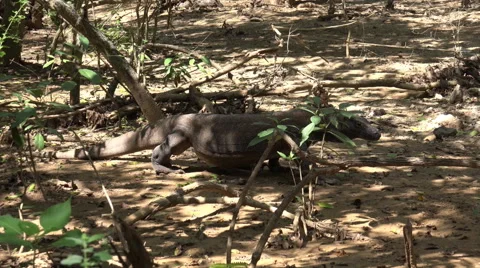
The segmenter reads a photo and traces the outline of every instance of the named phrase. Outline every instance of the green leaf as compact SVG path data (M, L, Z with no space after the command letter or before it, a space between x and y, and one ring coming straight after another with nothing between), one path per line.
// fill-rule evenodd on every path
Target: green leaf
M306 141L309 139L310 135L314 129L316 124L312 122L303 128L301 132L302 136L301 143L300 141L300 146Z
M474 131L469 132L469 136L472 137L477 136L479 132L476 130L472 130Z
M288 158L285 154L279 151L276 152L280 155L281 158L286 159Z
M79 255L73 254L71 255L70 255L66 258L61 261L62 266L63 265L70 266L82 263L83 257Z
M16 127L11 127L11 134L15 144L17 148L23 148L25 144L25 138L24 136L20 134L19 129Z
M34 128L36 126L32 125L28 125L24 127L24 132L28 132L27 131Z
M36 188L36 184L35 183L31 183L27 188L27 192L32 193L30 192L34 192Z
M194 60L193 58L189 60L189 66L194 66L195 62L195 58Z
M12 234L8 234L0 233L0 244L7 244L11 246L18 247L22 246L26 247L30 249L33 248L33 244L31 242L21 239L16 235Z
M19 235L23 234L23 232L20 226L20 224L21 220L18 219L11 216L12 215L6 214L8 215L4 215L0 216L0 227L3 227L6 234L12 234Z
M64 141L62 134L59 132L58 131L58 130L51 128L47 128L47 133L53 134L60 138L62 142L63 141Z
M207 74L207 72L205 68L201 65L197 65L198 68L202 73Z
M273 134L275 130L274 128L270 128L265 130L264 130L257 134L258 137L263 138L267 138Z
M53 248L54 247L58 247L56 248L63 247L73 247L82 246L84 245L84 241L82 239L74 237L63 237L52 243Z
M207 57L203 56L199 59L201 59L201 61L210 66L212 65L211 62Z
M105 234L96 234L94 235L93 235L89 237L88 236L87 243L89 244L93 242L97 241L104 238L105 236Z
M63 228L68 222L71 214L71 199L69 198L68 200L62 203L54 205L50 207L41 214L40 219L40 223L46 233L59 230Z
M82 238L82 233L79 229L76 229L69 231L66 233L59 239L53 243L52 242L52 246L57 247L74 247L78 246L82 247L86 243L85 242Z
M77 83L73 81L67 81L61 84L61 89L66 91L70 91L74 89L77 85Z
M314 115L316 115L315 112L310 109L302 107L298 108L300 109L310 113Z
M342 133L335 130L331 130L331 129L327 131L344 143L352 147L356 147L356 144L348 137Z
M397 154L395 153L388 153L387 156L387 158L393 159L397 158Z
M94 248L90 247L86 248L84 248L83 247L82 252L87 253L92 253L94 250Z
M166 58L164 61L164 66L170 66L171 62L172 64L173 58Z
M325 208L332 209L334 206L331 204L323 202L318 202L317 205L322 208Z
M19 126L24 123L27 119L36 115L36 110L35 108L27 107L21 111L17 113L16 114L16 121L12 124L12 128L15 128Z
M112 257L108 250L102 250L104 251L100 251L93 254L93 258L95 258L100 261L103 262L105 262L111 259Z
M339 127L339 122L336 116L331 116L329 119L329 121L334 127L338 129Z
M101 84L101 76L95 72L89 69L79 69L78 71L80 74L81 75L89 80L91 83L96 85Z
M249 142L248 147L254 146L255 145L263 141L267 140L267 137L263 137L263 138L257 136Z
M329 115L335 113L337 110L333 107L328 107L320 109L321 113L324 115Z
M277 125L277 127L276 128L282 132L285 132L287 128L287 126L285 125Z
M15 116L15 114L7 112L0 112L0 118L5 117L11 117Z
M53 59L48 61L41 67L45 69L47 68L53 64L54 64L55 60L56 59Z
M44 92L43 89L39 88L34 88L36 89L27 89L26 92L27 92L31 95L36 98L38 98L42 97Z
M347 108L353 105L354 104L348 103L343 103L339 104L339 109L342 110L346 110L346 108Z
M84 37L86 36L80 35L78 37L81 45L84 50L87 50L89 46L89 42L88 38Z
M311 117L310 116L310 121L315 125L317 125L321 122L322 118L320 116L316 115L315 115Z
M25 221L21 221L19 224L20 227L23 232L28 236L36 235L36 234L40 233L40 228L35 224L31 222Z
M34 138L34 143L35 147L39 150L43 150L45 146L45 141L43 135L41 133L37 133Z
M17 193L13 194L10 194L4 198L7 200L15 200L20 198L24 195L23 194Z

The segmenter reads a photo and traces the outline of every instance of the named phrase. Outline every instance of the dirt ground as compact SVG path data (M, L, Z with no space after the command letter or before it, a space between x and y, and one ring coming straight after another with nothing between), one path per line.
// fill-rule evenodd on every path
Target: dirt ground
M272 56L252 61L233 72L237 85L225 78L201 87L202 92L262 87L266 77L281 65L286 75L278 86L287 89L311 82L304 74L323 79L350 81L358 79L409 78L422 75L427 66L451 61L455 50L467 56L480 53L480 10L477 4L470 10L458 10L459 1L435 0L399 1L396 11L384 11L384 1L347 1L347 7L355 22L349 25L341 18L324 21L317 18L326 14L327 4L307 2L296 8L269 5L250 10L247 1L223 1L224 7L208 10L191 10L177 11L173 21L174 29L161 31L159 43L177 44L208 55L221 64L228 64L247 52L276 45L274 27L282 33L284 48L275 60ZM353 233L362 233L367 239L336 241L328 237L318 238L301 248L284 249L273 246L266 248L259 263L263 267L403 267L405 256L402 228L409 219L412 223L418 267L480 267L480 170L463 167L362 167L347 169L334 176L324 178L316 187L315 217L320 220L332 220ZM468 136L480 117L479 100L473 96L462 104L452 105L440 97L423 99L415 98L416 92L393 88L378 87L353 89L330 89L332 104L348 102L367 116L382 131L382 138L376 142L356 141L358 145L355 150L336 144L328 144L330 157L351 156L434 156L438 158L467 157L480 160L480 144L478 136ZM225 263L226 238L232 211L219 204L179 206L162 211L135 225L158 267L206 267L212 263ZM94 162L117 210L127 216L157 197L171 194L176 187L197 181L219 181L241 190L241 179L248 179L248 173L234 172L228 175L189 177L185 175L155 176L149 162L149 151L120 159ZM38 162L36 168L40 173L50 196L60 202L73 193L73 219L67 229L75 227L94 233L106 233L112 221L106 216L110 211L101 190L101 186L89 163L85 161L54 160ZM233 261L247 263L271 213L245 206L240 213L233 245ZM8 162L1 164L0 214L16 215L20 202L24 202L23 216L27 219L37 219L36 213L47 207L38 202L38 194L28 194L22 200L5 198L22 189L11 182L13 168ZM279 202L292 187L292 179L289 173L274 174L266 170L260 174L251 193L254 198L263 202ZM433 129L426 123L441 114L452 114L464 122L460 134L442 141L427 142L423 139ZM286 110L301 102L309 93L304 87L283 96L255 98L263 110ZM38 44L53 29L30 32L25 46L32 52L25 59L33 63L43 53ZM172 160L174 164L186 169L187 173L205 170L207 166L198 160L192 150ZM281 219L271 236L282 230L284 235L292 234L292 220ZM157 82L162 76L152 71L148 86L158 93L164 85ZM101 140L107 138L107 131L85 131L83 136ZM52 262L44 253L38 260L36 267L50 267ZM18 81L0 84L0 90L19 88ZM349 49L350 57L346 58L345 41L350 30L351 43ZM135 10L125 7L123 21ZM373 111L384 108L386 115L374 115ZM288 210L293 212L298 204L294 202ZM330 204L331 208L320 207L320 202ZM108 10L109 6L102 6L98 12ZM93 98L87 91L83 98ZM310 151L319 151L317 145ZM72 188L72 180L78 189Z

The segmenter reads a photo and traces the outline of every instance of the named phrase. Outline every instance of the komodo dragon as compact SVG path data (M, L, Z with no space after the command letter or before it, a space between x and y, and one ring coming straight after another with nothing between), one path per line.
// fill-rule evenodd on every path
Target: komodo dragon
M152 155L152 163L154 170L158 173L179 173L183 171L171 169L170 155L179 155L191 146L199 158L212 166L227 168L234 167L245 167L255 163L266 148L267 141L253 146L247 146L261 131L274 126L273 118L285 125L293 125L301 129L310 123L311 114L302 110L290 110L290 111L267 114L235 114L231 115L209 114L194 114L178 115L166 118L151 126L147 126L133 132L129 132L99 144L94 145L86 149L92 160L111 158L117 156L154 148ZM337 130L352 139L357 138L368 140L378 140L381 136L379 130L371 125L367 120L361 117L353 117L343 119ZM47 156L60 159L89 159L82 149L74 149L68 151L51 153ZM287 153L291 150L285 142L279 140L273 149L269 159L273 161L278 161L277 150ZM323 131L312 132L313 140L321 140L323 136ZM334 136L326 134L326 141L338 141Z

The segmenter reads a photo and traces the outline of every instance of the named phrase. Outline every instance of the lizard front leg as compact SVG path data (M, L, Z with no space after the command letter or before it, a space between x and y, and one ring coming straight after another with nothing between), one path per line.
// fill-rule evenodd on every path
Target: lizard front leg
M166 137L165 141L153 149L151 159L153 168L156 172L157 175L161 173L175 173L180 174L185 172L180 169L172 169L170 158L172 154L180 154L188 148L190 147L190 143L183 133L175 132L170 134Z

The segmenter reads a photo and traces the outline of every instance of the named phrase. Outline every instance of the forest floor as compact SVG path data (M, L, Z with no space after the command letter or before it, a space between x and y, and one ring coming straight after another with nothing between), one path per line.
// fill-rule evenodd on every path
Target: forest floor
M281 89L297 88L282 96L256 97L256 101L262 110L285 110L300 104L308 94L306 74L322 80L352 81L375 79L404 79L410 81L423 76L427 67L453 62L454 51L460 51L467 56L480 53L480 9L458 10L459 1L437 0L399 1L394 12L383 10L384 1L347 1L347 10L355 23L349 24L341 17L328 20L317 19L327 14L327 4L307 2L296 8L268 5L250 11L247 1L222 1L224 7L207 10L176 10L173 19L173 29L169 30L162 23L157 42L182 46L196 51L225 66L250 51L276 46L274 27L283 34L284 46L276 59L272 56L254 60L233 72L235 83L225 77L200 87L201 92L215 92L264 86L266 78L279 70L283 70L283 79L275 81ZM418 267L480 267L480 177L478 169L463 167L354 167L327 178L315 188L315 218L322 220L332 220L351 232L363 234L367 239L336 241L328 237L318 238L301 248L283 248L272 245L264 250L259 265L265 267L403 267L405 254L402 228L409 219L412 223ZM469 135L480 117L479 97L468 97L462 104L449 104L445 98L417 98L418 92L395 88L377 87L355 89L347 88L329 89L332 104L352 103L354 109L362 111L382 131L382 138L376 142L357 141L356 150L337 144L328 144L327 155L332 157L381 155L386 156L433 156L437 158L468 157L480 160L480 144L478 136ZM219 203L178 206L164 210L134 225L159 267L204 267L214 263L224 263L228 227L232 213ZM149 150L119 159L95 162L98 171L117 210L124 216L131 214L157 197L169 195L179 186L198 181L212 181L230 184L238 190L242 189L241 181L249 177L247 172L213 176L155 175L149 162ZM36 167L51 198L59 203L74 193L72 220L67 229L75 227L93 233L106 233L113 222L106 216L110 211L97 178L88 161L53 160L38 162ZM247 262L272 213L245 206L240 213L233 245L233 261ZM30 193L21 198L7 198L22 189L12 181L14 166L8 161L1 163L0 214L17 215L20 203L24 202L23 217L36 220L39 211L46 208L39 200L39 194ZM265 202L279 202L293 185L290 173L275 174L265 170L258 177L251 194L255 199ZM440 141L424 141L433 128L429 123L440 114L451 114L460 119L463 124L459 135ZM26 51L30 51L24 60L34 63L44 54L40 43L56 29L30 31L24 45ZM187 173L205 170L207 166L190 150L172 160L175 165L185 168ZM78 132L85 138L104 140L112 133L106 128L97 130L86 129ZM160 75L152 69L147 80L149 90L160 92L165 88ZM35 79L27 75L24 79L2 82L0 89L12 92ZM281 219L271 236L278 235L280 230L287 236L292 233L292 220ZM126 20L136 12L130 4L123 4L119 18ZM36 267L50 267L52 262L46 254L40 254ZM97 16L115 9L114 4L98 7ZM15 263L0 252L0 266ZM96 97L85 90L82 99L89 101ZM152 55L153 61L160 66L163 55ZM349 58L346 57L346 41L350 31ZM385 115L375 115L374 110L385 109ZM287 209L294 213L297 202ZM318 151L318 145L310 150Z

